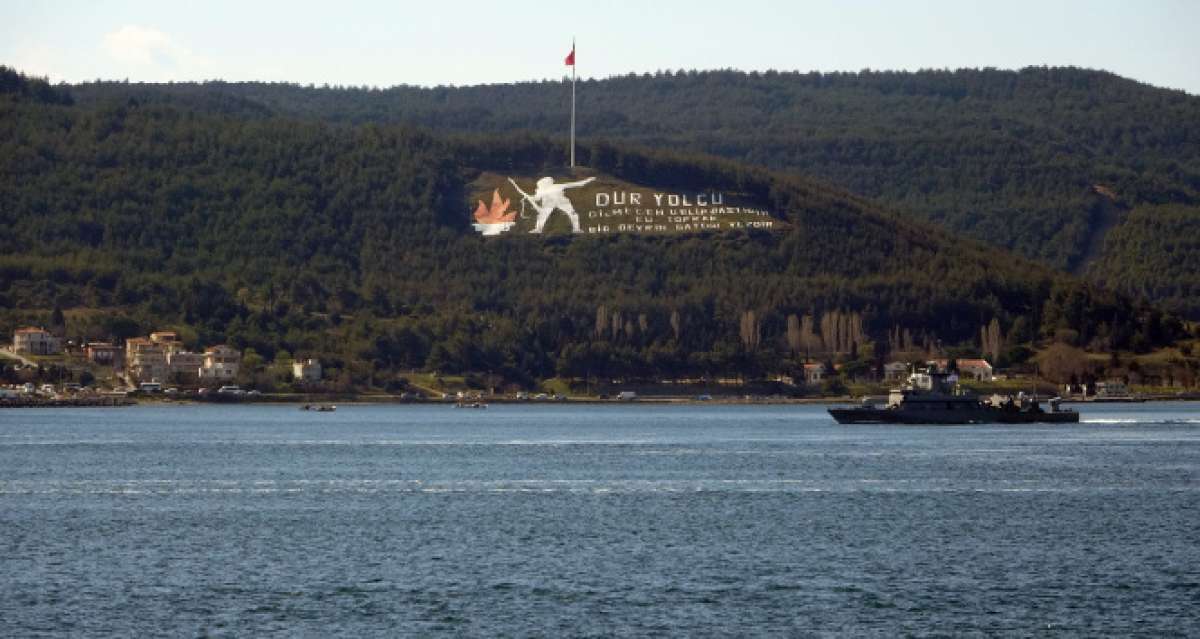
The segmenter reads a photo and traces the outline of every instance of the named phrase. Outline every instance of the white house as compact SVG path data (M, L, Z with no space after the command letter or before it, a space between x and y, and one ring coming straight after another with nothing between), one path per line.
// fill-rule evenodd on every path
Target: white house
M968 377L978 381L990 382L993 381L993 368L985 359L966 359L957 361L959 374L963 377Z
M224 345L218 345L205 350L203 364L199 370L199 378L204 381L229 381L236 377L240 368L241 352Z
M61 342L49 332L40 328L27 327L14 330L13 341L14 352L38 355L53 355L61 352Z
M169 373L165 344L142 337L126 339L126 369L133 378L140 382L161 382L166 380Z
M885 381L893 382L906 380L909 373L909 364L901 361L890 362L885 363L883 367Z
M957 370L960 377L972 379L976 381L983 381L988 382L993 381L993 368L985 359L956 359ZM946 372L949 365L949 360L945 359L938 359L936 360L930 360L927 364L934 366L940 371Z
M312 359L308 359L303 361L297 361L293 362L293 374L294 380L304 383L311 383L320 382L322 375L322 368L319 361Z

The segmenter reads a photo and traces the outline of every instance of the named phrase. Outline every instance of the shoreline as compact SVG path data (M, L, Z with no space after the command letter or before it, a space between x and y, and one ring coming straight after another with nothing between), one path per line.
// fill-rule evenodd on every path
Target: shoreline
M660 396L656 397L640 397L634 400L587 398L568 398L560 400L543 400L500 398L464 400L450 399L403 399L398 396L386 395L314 396L264 395L251 398L232 397L216 399L200 399L191 397L173 398L162 396L97 397L93 398L35 399L0 400L0 408L112 408L140 406L195 405L286 405L290 406L319 405L349 406L386 405L443 406L456 407L460 404L501 405L558 406L564 405L581 406L630 405L675 406L716 405L723 406L846 405L859 404L863 398L846 396L809 398L718 398L703 400L687 397ZM1063 399L1061 404L1132 404L1154 402L1200 401L1199 395L1179 396L1151 396L1133 399Z

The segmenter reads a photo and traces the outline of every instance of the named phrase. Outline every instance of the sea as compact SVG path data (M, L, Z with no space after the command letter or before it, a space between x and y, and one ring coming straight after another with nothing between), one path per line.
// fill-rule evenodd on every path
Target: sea
M819 405L494 405L482 411L430 405L342 405L333 413L304 412L293 405L165 405L91 409L11 409L0 411L0 634L7 637L378 637L595 637L1200 636L1200 403L1084 404L1080 425L838 426Z

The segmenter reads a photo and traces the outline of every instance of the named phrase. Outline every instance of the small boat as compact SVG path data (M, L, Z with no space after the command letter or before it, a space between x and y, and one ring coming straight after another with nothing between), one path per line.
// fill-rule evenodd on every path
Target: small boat
M479 402L460 402L455 403L456 408L486 409L489 406L485 403Z
M324 405L306 404L301 407L301 410L307 411L326 412L331 412L336 411L336 405Z

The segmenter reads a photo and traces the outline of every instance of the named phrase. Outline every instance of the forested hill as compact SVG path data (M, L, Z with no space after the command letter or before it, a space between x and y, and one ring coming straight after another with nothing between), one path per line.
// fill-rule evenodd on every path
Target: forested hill
M872 203L818 182L710 158L638 151L592 142L580 147L580 163L613 179L677 189L733 191L784 219L783 229L661 235L510 235L482 238L471 229L474 184L489 172L532 176L563 173L565 148L558 141L532 136L443 136L396 125L343 126L291 117L221 113L181 105L127 100L97 105L79 100L72 106L16 90L0 94L0 328L52 321L51 308L63 309L70 337L124 337L167 326L179 330L192 345L227 341L269 360L288 354L321 357L357 384L377 383L400 370L488 371L518 380L563 375L757 374L792 370L804 357L878 362L890 352L931 347L978 349L982 327L993 325L1004 335L1000 357L1042 335L1094 348L1148 349L1180 335L1181 325L1152 308L919 222L906 221Z
M1178 235L1200 236L1200 98L1139 83L1104 72L1067 68L1029 68L1018 71L984 70L834 73L677 72L583 81L579 86L579 132L584 138L714 154L743 162L823 178L861 195L879 199L886 208L928 220L1063 269L1088 274L1106 284L1158 299L1200 318L1200 270L1186 267L1200 262L1192 247L1179 244ZM86 102L137 95L144 99L171 99L253 116L271 113L343 123L409 123L437 129L477 133L525 130L559 136L568 129L569 90L559 81L456 88L397 87L384 90L253 83L142 85L108 83L74 86L75 97ZM1171 205L1169 221L1154 222L1161 205ZM1108 230L1119 231L1109 243Z

